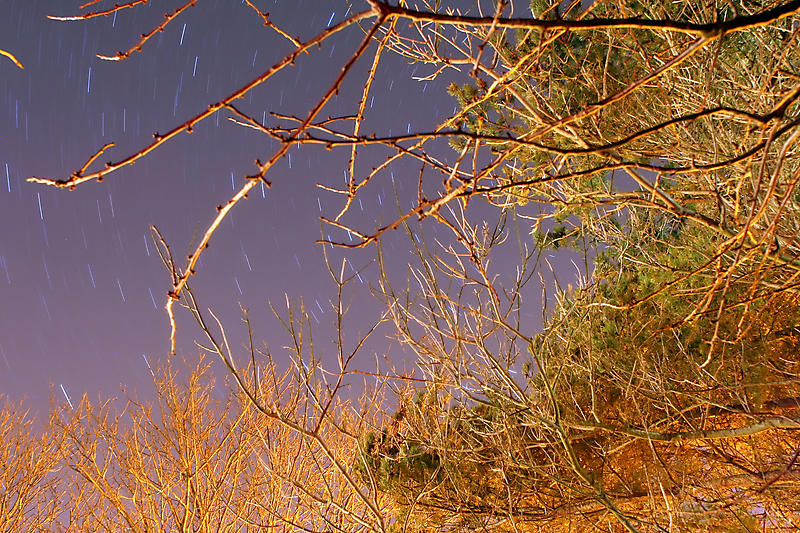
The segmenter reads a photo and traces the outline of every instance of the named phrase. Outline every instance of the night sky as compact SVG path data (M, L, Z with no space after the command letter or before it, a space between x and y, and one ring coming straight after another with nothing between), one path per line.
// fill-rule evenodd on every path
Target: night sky
M117 161L149 144L155 131L166 132L241 87L292 50L292 45L265 25L250 7L237 0L200 0L124 62L108 62L94 56L128 49L183 2L156 1L106 17L76 22L48 21L47 15L79 15L78 1L4 0L0 28L0 47L13 53L25 66L24 71L0 56L0 250L0 392L12 399L27 397L35 409L45 407L52 390L56 401L64 401L61 385L74 403L83 393L119 394L120 384L145 396L153 390L147 363L164 358L169 350L169 323L163 308L171 280L154 250L148 227L155 223L181 259L215 216L215 207L227 201L254 169L254 159L268 159L279 145L263 134L231 123L226 110L200 124L192 135L180 135L133 166L67 191L25 182L31 176L65 179L105 143L117 143L99 159ZM315 339L321 358L332 352L330 299L336 292L322 260L320 215L335 217L343 199L316 187L317 183L342 186L349 153L306 146L293 150L267 176L274 186L267 191L257 187L246 201L238 205L214 237L192 280L202 307L212 307L230 328L237 343L242 337L239 304L249 309L258 340L267 342L278 360L287 337L267 306L268 300L285 309L285 293L293 302L302 298L319 329ZM411 80L418 67L387 55L378 73L363 130L387 134L430 129L452 112L456 101L445 92L447 78L430 84ZM268 121L270 111L304 116L329 86L365 33L352 26L236 103L243 111ZM419 166L398 164L364 191L348 220L367 230L397 214L393 182L403 203L414 197ZM262 0L254 3L294 37L306 39L344 18L349 7L344 0ZM346 331L352 336L367 329L380 308L366 289L375 272L369 268L348 297L353 304ZM371 57L368 53L321 116L354 114ZM192 342L201 336L185 312L179 314L178 353L191 359L199 352ZM405 269L402 234L386 239L387 251L399 273ZM331 251L336 265L345 254L357 269L375 258L375 248L355 252ZM389 344L378 337L361 366L384 356ZM366 154L360 165L366 170L385 154ZM356 1L354 11L367 5ZM348 240L342 232L332 238Z

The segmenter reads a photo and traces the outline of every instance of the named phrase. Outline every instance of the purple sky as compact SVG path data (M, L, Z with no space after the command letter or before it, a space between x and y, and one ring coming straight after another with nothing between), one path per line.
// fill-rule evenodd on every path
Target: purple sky
M200 125L192 135L181 135L131 167L115 172L101 183L86 183L71 192L24 182L29 176L66 178L105 142L117 143L100 160L119 160L149 143L154 132L171 129L256 77L291 50L291 45L263 24L248 6L234 1L201 0L124 62L106 62L95 57L96 53L111 55L130 46L183 2L157 1L104 18L75 22L50 21L45 16L78 14L79 1L5 0L0 25L0 47L14 53L26 68L22 71L0 56L0 249L0 392L13 399L27 396L38 409L46 404L52 383L59 394L62 384L74 402L83 392L117 394L121 384L144 392L153 388L145 361L164 357L168 350L168 322L163 306L170 279L153 249L147 227L157 225L180 258L215 215L215 206L226 201L254 169L253 159L268 159L278 145L262 134L230 123L226 111ZM315 184L342 185L348 152L305 147L293 150L268 176L274 186L239 205L213 239L192 282L204 307L212 307L234 331L239 327L239 303L250 310L259 340L266 340L277 357L287 338L267 307L267 300L282 304L286 292L294 301L302 297L320 326L316 340L323 357L332 350L330 300L335 291L322 261L319 215L334 216L342 205L340 198L317 188ZM455 106L442 81L425 84L410 80L415 67L396 57L387 57L378 74L364 130L387 134L430 129ZM304 115L328 87L364 34L357 26L339 34L236 104L256 118L272 111ZM344 0L261 0L255 4L295 37L306 38L343 19L348 8ZM364 190L350 220L362 218L365 229L396 214L390 175ZM358 64L339 96L320 115L353 114L370 57ZM363 285L355 289L348 333L365 329L379 309ZM418 165L391 167L401 193L415 194ZM193 358L198 331L182 313L178 351ZM386 242L399 273L405 269L400 235ZM374 249L346 254L359 267L375 257ZM377 155L365 156L362 168L369 168ZM370 350L385 351L379 341Z
M51 22L45 15L74 15L80 2L7 0L0 22L1 47L14 53L26 68L20 71L9 61L0 61L0 92L4 97L4 112L0 117L0 373L0 391L11 398L28 397L43 406L52 384L63 385L74 400L84 391L118 393L120 383L146 390L150 377L142 354L153 360L168 350L168 322L162 309L169 279L149 241L148 226L156 223L180 257L187 252L192 237L210 222L216 205L227 200L253 167L255 157L268 158L277 145L261 134L229 123L224 112L200 125L192 136L181 136L136 165L111 175L103 183L89 182L72 192L25 183L27 176L66 178L105 142L117 143L101 160L118 160L147 144L154 131L167 131L260 74L292 49L289 44L265 26L249 7L238 2L200 1L125 62L107 62L94 57L127 48L181 2L159 2L119 12L117 16L78 22ZM329 325L333 287L321 261L319 214L335 215L341 200L317 188L315 183L341 184L348 154L307 148L293 151L269 176L274 185L262 199L261 189L237 209L212 242L193 281L204 305L213 307L234 328L238 327L238 302L250 309L260 338L268 340L276 353L286 340L265 302L303 297L321 324ZM323 48L250 94L240 105L255 117L271 111L304 114L328 86L363 35L356 27L333 38ZM438 86L431 88L409 81L411 68L398 59L389 60L382 70L370 116L373 123L399 128L431 126L442 112L452 112L453 100ZM256 4L297 37L309 37L343 18L348 7L344 1L260 1ZM383 183L361 197L369 216L395 212L390 184ZM192 344L197 332L184 317L178 348L191 357L197 352ZM352 113L356 98L345 93L322 114ZM362 293L354 321L367 322L377 307ZM344 88L362 87L366 61ZM371 259L375 251L350 255L357 266ZM330 342L320 337L320 349Z

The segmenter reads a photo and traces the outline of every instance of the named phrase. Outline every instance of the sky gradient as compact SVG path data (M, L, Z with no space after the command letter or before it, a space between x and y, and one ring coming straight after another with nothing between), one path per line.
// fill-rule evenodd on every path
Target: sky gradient
M261 133L232 123L226 110L200 124L191 135L181 134L134 165L68 191L25 182L31 176L65 179L105 143L116 143L99 159L117 161L148 145L154 132L167 132L246 84L292 50L292 44L272 30L243 2L200 0L125 61L111 62L95 57L126 50L184 2L153 2L87 21L65 22L49 20L46 15L75 15L81 2L6 0L0 23L0 47L11 52L25 65L24 71L0 56L0 93L4 98L0 121L0 392L11 399L27 397L38 410L46 406L52 387L56 398L118 394L121 385L147 395L152 388L148 364L168 354L169 323L163 307L171 282L154 249L148 227L156 224L179 259L185 256L213 218L216 206L227 201L254 169L254 159L267 160L279 145ZM238 205L215 235L192 280L202 307L212 307L238 339L243 339L240 305L248 309L259 339L267 342L277 359L288 338L267 304L303 300L313 322L320 358L330 357L333 319L329 301L336 294L322 255L320 216L334 217L343 205L341 198L315 185L343 186L349 151L305 146L292 149L269 173L272 189L256 188L250 199ZM386 135L429 130L454 111L455 100L446 93L447 76L430 83L411 79L426 72L396 56L386 56L378 71L362 130ZM365 34L355 25L338 34L235 104L244 112L268 122L270 111L303 116L321 98ZM363 191L347 220L368 229L397 215L396 191L401 205L415 198L419 167L401 161ZM349 5L343 0L263 0L255 4L279 26L301 40L309 38L346 17ZM346 331L355 338L369 327L381 309L367 290L375 270L366 270L347 299L352 305ZM337 96L319 116L354 114L371 58L369 54L356 65ZM195 358L199 333L184 313L179 319L178 354ZM384 241L391 267L403 276L407 238L397 232ZM375 248L359 251L331 250L336 265L345 254L357 269L375 259ZM376 151L362 157L358 171L366 171L389 152ZM385 356L390 342L383 340L369 346L370 358Z

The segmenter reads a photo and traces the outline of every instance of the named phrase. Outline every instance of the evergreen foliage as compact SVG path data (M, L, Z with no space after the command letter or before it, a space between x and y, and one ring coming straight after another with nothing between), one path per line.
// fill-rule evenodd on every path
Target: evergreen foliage
M458 127L467 134L450 141L456 152L471 151L482 140L499 163L491 181L474 188L506 214L545 204L530 232L537 249L584 251L593 264L592 274L577 287L558 291L543 332L535 333L519 317L526 281L518 275L510 286L491 274L492 246L476 237L482 230L465 216L450 224L464 250L421 257L416 270L421 288L401 301L417 301L394 314L398 329L417 354L430 385L402 397L403 420L386 445L363 446L366 463L404 508L404 524L441 530L576 531L750 531L800 527L794 467L800 448L800 376L797 280L800 275L799 194L798 20L795 16L728 33L705 46L702 37L662 29L614 28L509 32L466 29L464 33L487 46L482 68L473 68L473 83L449 86L461 109ZM587 8L535 0L530 12L543 20L637 19L710 23L732 20L775 7L765 2L594 2ZM387 461L396 465L406 447L436 462L406 462L387 473ZM538 252L524 256L517 272L530 272L540 257ZM462 282L456 289L444 283L443 270Z

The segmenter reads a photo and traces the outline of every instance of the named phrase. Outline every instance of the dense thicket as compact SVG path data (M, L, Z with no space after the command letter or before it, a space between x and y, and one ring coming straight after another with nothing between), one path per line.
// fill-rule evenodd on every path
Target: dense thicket
M778 17L781 4L762 2L595 2L587 7L533 1L531 12L548 21L584 21L602 26L578 31L519 29L514 33L470 28L461 31L486 46L469 83L450 86L464 111L455 121L463 134L450 143L458 152L472 152L487 144L495 162L493 179L473 188L504 210L531 213L530 204L542 204L532 228L539 247L576 249L592 258L594 272L577 287L558 291L543 332L537 334L516 314L525 307L522 273L509 284L491 274L492 243L474 237L464 217L454 230L464 248L459 257L421 257L417 277L424 279L413 305L397 307L396 320L427 372L431 385L403 398L401 429L366 435L367 464L386 489L401 495L410 523L461 528L586 530L590 529L748 531L799 527L796 463L800 446L800 390L797 382L800 309L798 297L800 198L798 23L796 16ZM694 34L668 30L667 23L727 24L731 32ZM407 57L450 63L443 46ZM441 280L446 269L462 282L456 291Z

